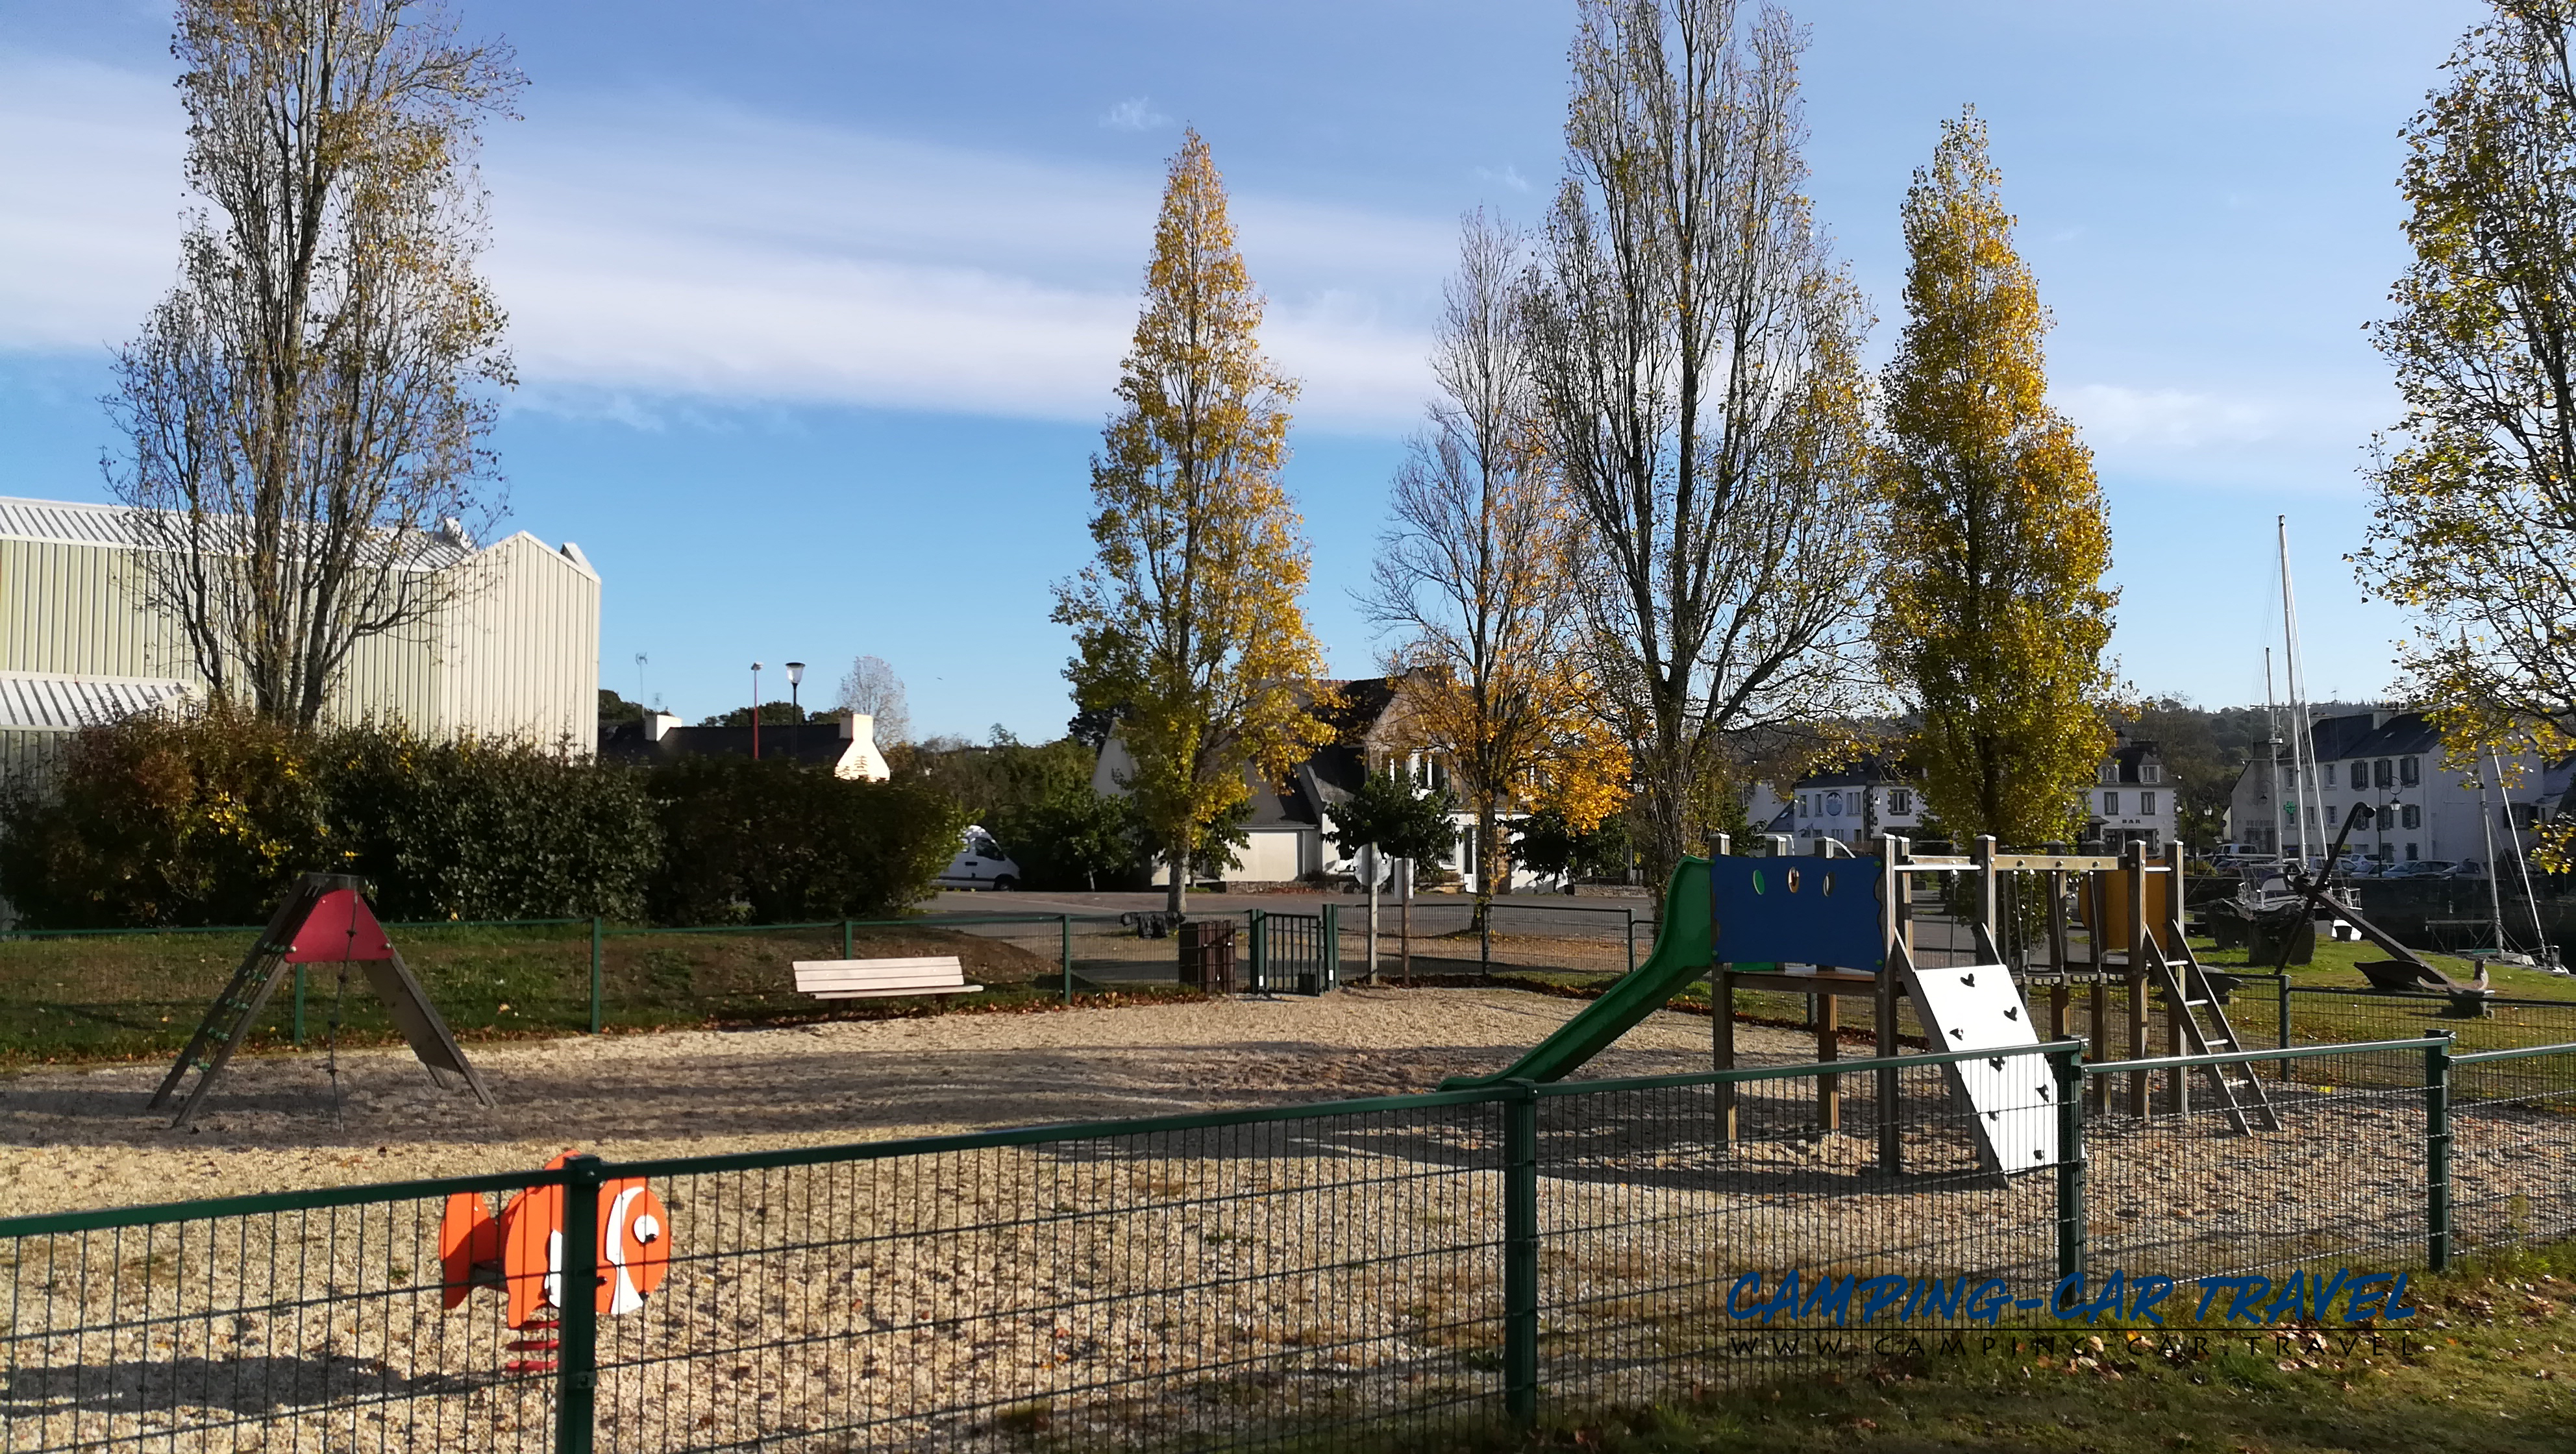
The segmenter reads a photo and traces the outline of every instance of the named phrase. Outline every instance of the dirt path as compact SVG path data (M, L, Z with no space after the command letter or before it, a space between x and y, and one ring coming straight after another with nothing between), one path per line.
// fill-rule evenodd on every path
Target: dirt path
M699 1154L1005 1126L1427 1091L1448 1074L1496 1069L1561 1025L1583 1002L1505 990L1345 990L1330 996L845 1023L747 1032L692 1032L476 1045L470 1051L501 1103L492 1112L431 1088L406 1050L342 1053L340 1116L318 1052L237 1061L190 1132L174 1132L145 1105L166 1067L156 1064L26 1072L0 1081L0 1216L299 1188L528 1169L572 1145L617 1158ZM1594 1076L1663 1074L1708 1066L1706 1019L1657 1013L1587 1069ZM1749 1058L1800 1059L1804 1036L1740 1026L1739 1045Z

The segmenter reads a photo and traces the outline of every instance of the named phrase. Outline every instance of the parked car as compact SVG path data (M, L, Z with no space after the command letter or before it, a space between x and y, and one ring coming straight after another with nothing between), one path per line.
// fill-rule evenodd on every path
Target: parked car
M970 826L963 832L961 850L934 880L939 888L1017 890L1021 875L1020 867L981 826Z
M2348 876L2359 877L2379 876L2383 870L2379 860L2365 855L2347 854L2336 861L2334 871Z
M1347 857L1328 860L1323 867L1323 878L1328 887L1352 891L1365 890L1369 855L1363 850ZM1393 888L1396 859L1380 855L1375 862L1379 886L1382 891Z
M2461 876L2460 865L2450 861L2434 860L2418 860L2391 865L2381 876L2388 879L2437 879Z

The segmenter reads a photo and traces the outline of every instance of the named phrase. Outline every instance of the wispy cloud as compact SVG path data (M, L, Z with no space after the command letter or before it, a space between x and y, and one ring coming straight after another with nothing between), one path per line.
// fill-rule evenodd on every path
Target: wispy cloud
M1478 167L1473 169L1473 174L1479 181L1502 186L1515 192L1527 194L1531 189L1531 182L1518 172L1515 165L1507 163L1499 168Z
M515 405L633 418L706 404L839 403L1067 419L1099 418L1132 329L1160 180L1159 168L1088 166L912 143L672 98L614 102L555 96L492 136L485 163L495 229L486 269L512 318L511 342L524 384ZM0 67L0 350L47 354L85 351L130 334L172 275L179 214L180 119L164 84L89 67ZM1411 427L1427 394L1424 322L1451 249L1447 224L1238 191L1234 210L1247 261L1274 298L1264 340L1286 369L1307 381L1299 417L1312 424L1370 433Z
M2255 443L2271 437L2278 428L2277 410L2263 404L2168 388L2146 389L2104 384L2086 384L2055 392L2053 402L2079 423L2091 443L2116 447L2142 447L2158 450L2189 450Z
M1100 119L1100 125L1108 129L1135 132L1154 130L1169 125L1173 118L1153 110L1149 98L1140 96L1122 100Z

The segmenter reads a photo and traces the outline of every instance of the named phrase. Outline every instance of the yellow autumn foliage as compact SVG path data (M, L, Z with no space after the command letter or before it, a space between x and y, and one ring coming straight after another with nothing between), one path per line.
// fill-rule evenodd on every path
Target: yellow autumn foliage
M1237 250L1223 184L1204 141L1192 130L1171 163L1144 290L1144 304L1116 390L1120 402L1092 464L1094 561L1058 588L1054 619L1075 629L1076 654L1066 671L1081 705L1116 711L1118 736L1135 764L1125 783L1172 868L1175 908L1184 893L1185 864L1210 824L1229 816L1248 796L1247 768L1276 781L1332 733L1312 712L1323 655L1301 612L1309 566L1301 519L1280 480L1295 382L1279 374L1258 346L1264 303Z
M2016 252L1982 123L1971 109L1945 126L1930 167L1917 173L1902 210L1911 261L1903 294L1908 317L1899 351L1883 377L1886 435L1875 469L1887 506L1875 643L1883 677L1921 719L1907 754L1930 806L1958 837L1989 833L2014 846L2070 839L2080 826L2078 792L2095 774L2112 737L2103 710L2113 684L2103 662L2116 595L2102 585L2111 543L2091 458L2071 423L2047 405L2043 341L2049 322L2030 272Z

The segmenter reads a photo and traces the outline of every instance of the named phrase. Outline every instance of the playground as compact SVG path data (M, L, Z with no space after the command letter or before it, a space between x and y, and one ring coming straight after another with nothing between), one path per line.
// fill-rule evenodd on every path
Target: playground
M2002 863L1984 846L1974 864L1777 857L1689 861L1668 891L1653 952L1589 1001L1502 989L1390 988L473 1045L471 1069L372 919L282 916L233 982L281 985L313 922L367 969L409 1047L216 1056L160 1067L42 1068L13 1078L0 1133L17 1150L0 1182L18 1298L3 1409L36 1449L190 1432L189 1447L340 1445L543 1447L568 1419L615 1448L1224 1447L1319 1423L1439 1428L1654 1402L1799 1366L1756 1331L1855 1327L1854 1280L1958 1294L1983 1279L2043 1309L2055 1284L2117 1297L2118 1274L2283 1279L2308 1266L2440 1271L2454 1255L2568 1236L2567 1046L2453 1055L2447 1039L2247 1050L2144 861ZM599 1197L652 1191L653 1294L523 1328L550 1226L632 1228ZM2054 921L2044 962L1994 942L2004 872L2093 875L2082 939ZM1941 950L1916 946L1904 876L1975 872L1988 891ZM1671 1008L1714 972L1719 990L1807 1000L1807 1024L1761 1024ZM497 1207L515 1263L451 1243ZM1805 1301L1738 1307L1743 1278L1782 1285L1808 1278ZM206 1022L252 1023L261 1005L228 988ZM231 1204L157 1212L81 1210L226 1195ZM567 1146L602 1157L601 1184L564 1167ZM196 1065L197 1084L174 1126L171 1095Z
M1235 998L1120 1007L838 1022L768 1029L521 1040L472 1046L497 1103L489 1112L434 1089L402 1046L340 1052L340 1111L319 1051L238 1059L192 1132L144 1109L164 1066L41 1067L9 1078L0 1112L0 1215L522 1169L574 1143L616 1158L675 1156L1429 1091L1448 1075L1488 1070L1553 1032L1584 1002L1506 989L1372 989L1358 985L1328 997ZM1705 1015L1664 1012L1651 1017L1589 1068L1594 1075L1652 1075L1705 1069L1711 1036ZM1812 1038L1787 1030L1745 1027L1745 1043L1784 1064L1806 1058Z

